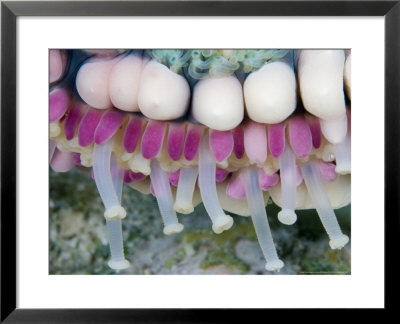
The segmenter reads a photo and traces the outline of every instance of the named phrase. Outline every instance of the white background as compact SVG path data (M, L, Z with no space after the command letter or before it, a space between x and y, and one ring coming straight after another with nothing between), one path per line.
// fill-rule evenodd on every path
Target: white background
M240 308L305 307L383 307L384 271L383 247L384 213L384 18L276 18L272 17L240 18L56 18L18 17L18 264L18 308L85 308L208 307ZM352 48L352 231L351 235L352 253L351 275L279 276L148 276L137 275L111 276L48 276L48 48L86 48L102 48L291 48Z

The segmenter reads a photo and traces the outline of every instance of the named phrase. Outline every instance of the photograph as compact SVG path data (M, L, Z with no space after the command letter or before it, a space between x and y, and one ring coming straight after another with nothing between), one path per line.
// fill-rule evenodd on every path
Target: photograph
M125 49L103 48L50 48L48 52L49 84L49 275L351 275L351 49L345 48L256 48L135 48Z
M236 1L228 0L206 1L22 1L13 0L1 2L1 131L2 143L1 254L1 289L0 322L105 323L234 322L243 316L264 317L272 311L330 309L395 309L396 301L390 298L398 276L393 273L397 244L392 242L399 234L399 123L400 1Z

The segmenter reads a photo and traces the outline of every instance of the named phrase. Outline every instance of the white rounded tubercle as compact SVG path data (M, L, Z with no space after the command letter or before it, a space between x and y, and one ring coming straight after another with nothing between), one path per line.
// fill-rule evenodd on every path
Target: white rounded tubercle
M198 179L201 196L204 206L212 222L212 228L215 233L219 234L233 226L233 218L225 214L219 202L216 187L216 161L209 147L209 138L208 133L205 133L201 140L199 151L199 161L198 165L199 173Z
M112 103L109 94L109 76L114 66L122 57L117 57L112 59L99 59L88 61L81 66L76 77L76 88L79 95L82 99L85 102L90 106L97 109L107 109L112 107Z
M112 104L117 108L121 110L133 112L139 112L138 99L138 93L140 78L144 63L144 61L140 55L136 54L130 54L121 59L119 62L114 65L109 76L109 94Z
M280 222L286 225L291 225L296 222L297 218L295 211L296 205L296 191L297 187L296 182L297 175L296 162L296 157L289 145L285 145L284 153L279 157L280 171L280 176L282 195L282 210L278 214L278 218Z
M141 74L138 93L138 103L140 111L148 118L156 120L171 120L179 118L185 115L189 106L190 100L190 88L186 79L182 76L172 71L166 66L154 60L150 60L144 67Z
M98 190L105 208L104 215L106 219L111 220L121 219L126 217L126 211L121 205L114 187L110 168L111 160L111 155L113 143L113 139L112 139L103 144L94 144L93 157L93 169L95 181Z
M305 109L312 114L322 119L328 120L340 118L345 112L345 103L343 85L343 73L344 69L345 55L343 50L300 50L298 57L298 76L300 93Z
M318 166L312 161L311 161L301 165L302 174L309 193L323 225L330 239L329 243L332 249L340 249L348 243L349 239L347 236L342 233L335 214L331 206L321 180Z
M260 189L258 177L258 170L254 167L246 167L241 169L241 176L244 182L246 196L256 234L264 256L267 262L265 268L269 271L279 271L285 265L279 258L273 240L267 217L262 190Z
M181 168L180 171L177 190L176 197L174 205L174 208L177 212L185 214L189 214L194 211L193 200L193 196L195 188L197 178L198 174L198 167L190 167L188 168Z
M276 61L278 62L268 63L256 71L251 73L246 79L244 83L243 88L246 110L250 118L256 122L273 124L282 122L293 113L296 107L296 77L293 68L284 62Z
M181 232L183 229L183 225L179 222L175 211L173 207L173 198L169 181L167 173L161 169L159 162L155 158L151 164L151 170L150 177L154 192L156 197L160 212L162 218L164 223L164 234L169 235Z
M346 60L344 68L344 84L346 92L346 93L351 101L351 54L349 54L346 59Z
M244 116L244 107L242 87L238 79L234 75L217 78L204 78L197 83L194 88L192 102L192 115L197 121L210 128L215 130L224 131L233 129L240 124Z
M330 143L335 144L341 143L345 138L348 130L348 121L346 112L341 116L339 117L334 119L326 120L320 119L320 125L322 133L324 136Z

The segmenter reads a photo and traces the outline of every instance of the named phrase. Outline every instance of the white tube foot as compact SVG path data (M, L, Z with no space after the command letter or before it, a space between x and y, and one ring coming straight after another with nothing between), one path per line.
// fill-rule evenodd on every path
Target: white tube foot
M329 243L331 249L341 249L349 242L349 238L348 236L343 234L343 235L340 236L330 240Z
M278 220L282 223L286 225L290 225L294 224L297 220L297 216L293 210L291 209L282 209L278 214Z
M109 267L113 269L114 270L122 270L126 269L130 267L130 263L128 260L124 259L122 260L109 260L108 263Z

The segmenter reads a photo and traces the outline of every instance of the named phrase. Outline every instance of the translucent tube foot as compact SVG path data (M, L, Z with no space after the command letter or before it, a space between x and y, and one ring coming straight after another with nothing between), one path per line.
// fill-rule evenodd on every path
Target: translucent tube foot
M296 179L297 175L296 170L296 157L293 152L289 145L286 145L283 154L279 157L280 170L280 174L282 197L282 210L278 214L278 218L280 222L286 225L291 225L295 223L297 219L295 212L296 202Z
M174 205L174 209L179 213L185 214L189 214L193 212L194 211L194 207L193 204L181 202L178 203L180 204L175 203Z
M231 228L233 224L233 218L227 215L223 215L214 220L213 221L212 230L217 234L223 233L222 232Z
M107 209L105 214L106 220L107 229L111 258L108 264L112 269L117 270L122 270L127 268L131 265L125 258L124 253L122 229L122 223L121 218L124 218L126 215L126 211L121 206L118 206ZM123 187L123 182L124 172L118 165L114 156L112 156L110 169L111 173L113 186L116 194L120 203L121 200Z
M322 223L330 239L330 245L332 249L339 249L343 247L348 243L349 239L346 235L343 234L340 227L335 214L331 206L320 176L320 172L316 163L312 161L310 161L301 166L302 173L310 196L313 202Z
M335 171L340 174L349 174L351 171L351 141L350 136L348 133L346 137L341 143L334 145L336 162L336 167Z
M194 207L192 202L193 198L193 195L195 188L198 172L197 168L182 168L180 171L178 186L176 195L176 199L174 205L174 209L178 212L185 214L189 214L194 211Z
M125 209L121 206L114 206L107 208L104 213L104 217L108 220L116 220L125 218L127 214Z
M268 271L272 271L279 272L282 267L284 266L284 262L279 259L275 259L277 260L273 260L266 263L265 268Z
M104 215L107 220L117 220L126 217L126 210L121 206L117 191L113 183L113 177L111 173L111 156L113 144L113 140L110 140L103 144L94 144L93 161L93 169L95 182L103 203L105 207L105 211Z
M173 199L168 177L167 173L161 169L159 162L157 160L153 160L151 167L151 171L150 175L151 181L157 201L159 207L160 213L164 223L164 233L168 235L176 233L182 231L184 226L179 222L175 211L173 207Z
M182 231L184 227L181 223L176 223L178 224L171 224L164 227L163 231L165 235L170 235L178 233Z
M112 259L108 261L108 266L114 270L122 270L126 269L130 267L130 263L129 261L125 259L121 260L114 260Z
M282 223L286 225L293 225L297 220L297 216L293 210L291 209L282 209L278 214L278 220Z
M263 198L263 194L260 188L258 178L258 171L253 167L242 168L241 175L244 182L247 201L249 206L253 223L259 243L266 261L266 269L269 271L279 271L285 264L279 259L272 237L271 231L269 225Z
M341 249L349 242L349 238L348 236L343 234L342 236L336 237L335 238L330 240L329 243L331 249Z
M210 150L208 140L208 135L206 132L201 141L199 153L199 178L198 178L201 196L203 201L204 206L213 224L212 228L215 233L219 234L228 229L233 225L233 219L225 214L219 202L216 189L216 161Z

